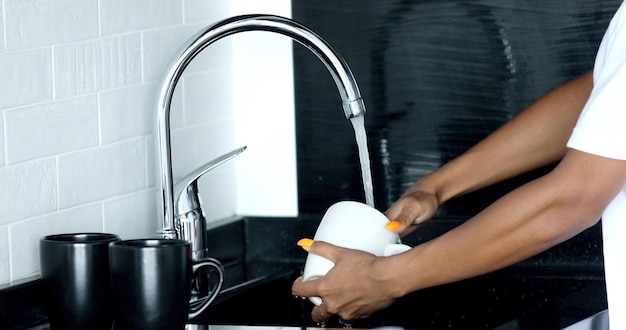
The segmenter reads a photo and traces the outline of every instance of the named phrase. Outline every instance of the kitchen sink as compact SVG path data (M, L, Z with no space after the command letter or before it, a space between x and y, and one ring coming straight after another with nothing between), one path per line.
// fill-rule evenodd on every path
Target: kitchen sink
M399 299L389 307L366 319L354 320L346 324L334 316L322 326L335 328L339 327L370 328L395 326L410 329L561 329L606 309L605 287L602 277L592 273L574 279L555 270L538 269L531 271L525 269L522 277L518 270L514 267L505 270L468 280L418 291ZM291 284L300 272L294 271L244 290L218 301L193 322L199 324L224 325L243 325L297 327L321 327L309 318L313 306L310 301L291 296Z
M351 321L349 325L356 328L372 328L388 326L397 326L410 329L561 329L607 309L601 250L600 227L596 226L575 238L540 255L502 270L467 280L417 291L399 299L389 307L365 319ZM246 219L209 231L214 238L208 241L216 243L212 251L229 251L227 255L216 255L226 266L226 288L207 311L192 321L197 324L274 326L285 327L321 327L309 318L313 306L310 301L296 298L291 295L291 286L303 268L306 253L294 245L299 237L313 237L320 216L295 219ZM406 237L405 243L415 245L437 236L461 222L454 219L443 219L427 223L416 236ZM347 327L336 316L325 322L324 327Z
M538 256L496 272L459 282L417 291L399 299L390 306L366 319L350 321L349 325L355 328L374 328L395 326L410 329L562 329L606 310L607 306L601 250L600 228L597 226L575 238ZM313 304L309 301L291 296L291 283L300 275L307 254L295 245L298 238L312 237L320 217L301 218L297 219L244 219L221 224L208 232L214 257L221 261L225 268L224 288L206 312L190 321L200 328L223 325L227 329L239 329L243 326L293 328L311 328L322 327L309 319ZM40 280L36 277L0 289L0 328L21 329L39 328L47 323L42 301ZM428 225L404 242L413 245L437 236L459 222L443 219ZM334 317L324 323L325 327L341 328L349 326Z

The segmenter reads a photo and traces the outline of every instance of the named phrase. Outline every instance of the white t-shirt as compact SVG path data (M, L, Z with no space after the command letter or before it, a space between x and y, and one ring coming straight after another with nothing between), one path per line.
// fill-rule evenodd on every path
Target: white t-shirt
M584 108L568 143L568 147L592 154L614 159L626 160L626 5L622 3L609 25L597 53L593 74L594 86L590 97ZM620 192L608 206L602 216L604 254L610 325L611 329L626 329L626 186Z

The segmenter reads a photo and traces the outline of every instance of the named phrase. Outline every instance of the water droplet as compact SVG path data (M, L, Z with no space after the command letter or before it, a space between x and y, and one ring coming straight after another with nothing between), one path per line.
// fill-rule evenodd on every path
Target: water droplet
M346 329L350 329L352 328L352 324L348 321L346 321L340 318L339 321L339 322L345 330Z

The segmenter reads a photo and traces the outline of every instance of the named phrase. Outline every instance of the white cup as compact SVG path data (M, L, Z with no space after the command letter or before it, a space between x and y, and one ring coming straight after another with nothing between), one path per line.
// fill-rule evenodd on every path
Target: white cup
M361 250L379 256L390 256L404 252L412 248L401 243L398 234L384 227L389 221L385 215L374 208L362 203L353 201L341 201L329 207L318 227L317 231L314 237L314 241L323 241L341 247ZM304 281L313 280L323 276L333 267L334 263L327 259L317 255L309 254L306 259L303 276ZM320 305L322 301L318 296L309 298L315 305Z

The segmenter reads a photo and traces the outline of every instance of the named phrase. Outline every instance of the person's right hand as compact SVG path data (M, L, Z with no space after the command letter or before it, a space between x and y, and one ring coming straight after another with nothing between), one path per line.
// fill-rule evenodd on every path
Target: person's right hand
M393 222L387 228L403 236L407 235L433 216L434 216L439 206L439 201L436 193L431 191L414 186L405 192L384 214Z
M304 281L301 276L293 282L292 289L292 294L301 297L309 297L314 296L322 298L322 304L313 308L311 315L313 322L323 322L335 314L345 321L367 317L377 311L385 308L392 304L397 297L401 285L405 280L394 276L398 271L397 267L389 267L394 264L391 257L377 257L370 253L358 250L343 248L321 241L300 240L298 244L308 252L330 260L334 265L327 274L314 280Z

